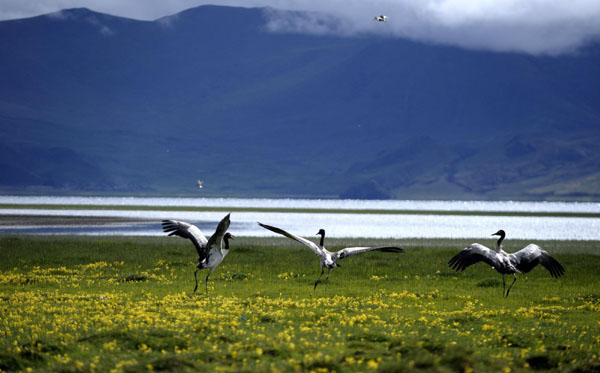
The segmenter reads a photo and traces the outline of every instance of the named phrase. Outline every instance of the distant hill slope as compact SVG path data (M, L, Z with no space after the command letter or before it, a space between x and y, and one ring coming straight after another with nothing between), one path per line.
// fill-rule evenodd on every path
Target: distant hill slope
M0 189L5 191L163 193L206 195L335 197L358 198L600 199L600 65L600 47L592 45L576 54L556 57L476 51L375 36L341 37L267 32L264 9L203 6L152 22L131 20L76 8L49 15L0 23ZM193 188L198 177L206 182L201 192Z

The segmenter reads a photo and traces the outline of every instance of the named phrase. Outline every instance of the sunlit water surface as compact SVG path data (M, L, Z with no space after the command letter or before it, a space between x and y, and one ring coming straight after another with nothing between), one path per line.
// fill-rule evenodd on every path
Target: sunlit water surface
M231 216L232 223L230 229L234 235L259 237L275 235L255 224L259 222L277 226L299 235L313 237L320 228L325 228L329 237L421 238L487 238L499 229L507 231L507 238L525 239L574 240L600 240L600 218L449 215L322 213L254 212L234 212ZM386 201L330 200L253 199L157 198L113 197L26 197L0 196L0 204L53 204L100 205L181 206L212 207L255 207L288 208L411 210L475 211L554 212L600 213L600 203L453 201ZM62 210L40 209L9 209L0 209L0 214L98 217L102 216L131 218L151 221L134 223L118 223L89 226L0 226L0 233L67 234L94 235L129 235L164 236L160 224L161 219L176 219L195 223L207 236L212 233L217 223L225 214L221 212L159 211L125 210Z
M533 202L511 201L434 201L412 200L344 200L322 199L275 199L209 198L155 198L133 197L65 197L43 196L0 196L0 204L47 204L92 205L176 206L199 207L292 208L344 209L367 210L419 210L452 211L501 211L524 212L563 212L600 213L600 203L576 202Z

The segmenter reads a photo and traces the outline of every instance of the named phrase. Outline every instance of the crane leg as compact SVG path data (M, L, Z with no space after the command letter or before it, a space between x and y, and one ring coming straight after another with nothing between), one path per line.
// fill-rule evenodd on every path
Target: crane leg
M198 287L197 273L198 269L197 268L194 272L195 282L195 287L193 291L195 293Z
M505 283L505 279L504 274L502 274L503 286L503 297L505 296L506 288Z
M328 271L325 282L326 286L325 291L326 294L328 284L328 280L330 273L332 269L333 268L328 268Z
M517 278L515 274L513 272L513 275L514 279L512 283L509 287L506 293L506 297L508 297L510 291L515 282L516 282Z
M324 268L322 266L321 270L322 269L321 273L319 277L314 284L314 286L313 290L316 290L317 285L320 283L320 280L324 272Z
M212 268L211 268L208 273L206 277L205 282L206 294L208 294L208 279L213 270Z

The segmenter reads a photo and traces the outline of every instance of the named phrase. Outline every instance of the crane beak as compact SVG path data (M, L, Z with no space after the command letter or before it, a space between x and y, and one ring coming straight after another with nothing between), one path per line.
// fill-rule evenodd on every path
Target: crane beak
M500 236L501 235L500 232L497 232L493 234L490 236L495 236L496 235Z

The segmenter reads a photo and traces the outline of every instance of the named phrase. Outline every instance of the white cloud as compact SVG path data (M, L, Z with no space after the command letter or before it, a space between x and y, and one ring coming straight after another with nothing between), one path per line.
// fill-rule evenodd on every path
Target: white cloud
M599 40L600 34L600 0L391 0L219 0L213 1L197 0L46 0L1 0L0 5L0 19L24 17L75 7L87 7L96 11L138 19L158 19L198 5L209 4L243 6L267 6L281 9L311 12L304 14L269 11L267 28L273 31L307 32L320 34L327 33L342 35L373 33L438 43L450 44L470 48L478 48L505 51L518 51L532 53L557 53L571 51L591 40ZM380 14L389 15L389 21L385 23L372 22L373 16ZM165 19L161 21L166 25L173 20Z
M330 15L325 13L308 11L296 12L287 11L271 8L264 10L268 19L267 26L268 31L277 32L291 32L300 33L323 34L347 35L352 34L352 30L348 29L342 19Z
M101 25L100 30L99 30L102 35L108 36L112 36L116 33L114 31L107 26L105 25Z
M543 0L426 0L350 1L338 0L314 1L294 1L286 7L294 9L317 11L329 14L337 19L337 26L331 31L344 34L363 33L377 33L437 43L451 44L469 48L488 49L502 51L517 51L531 53L557 53L570 51L591 40L598 40L600 36L600 0L575 0L571 1ZM310 22L302 19L300 23L294 15L286 17L281 13L271 13L269 20L270 28L279 31L311 31ZM314 32L321 33L323 28L319 17L313 17ZM373 16L383 14L389 16L389 21L385 23L373 22Z
M52 12L47 14L47 17L58 20L65 20L69 18L70 18L70 14L66 12L62 11L55 11L57 12Z
M106 25L102 24L102 22L95 15L89 16L85 16L85 18L79 17L76 13L68 12L63 10L46 14L46 16L52 19L57 21L74 20L81 20L89 24L93 27L97 29L99 33L105 36L111 36L115 35L115 31Z
M174 15L162 17L157 20L158 24L166 28L170 28L171 27L175 24L179 17L176 14Z

